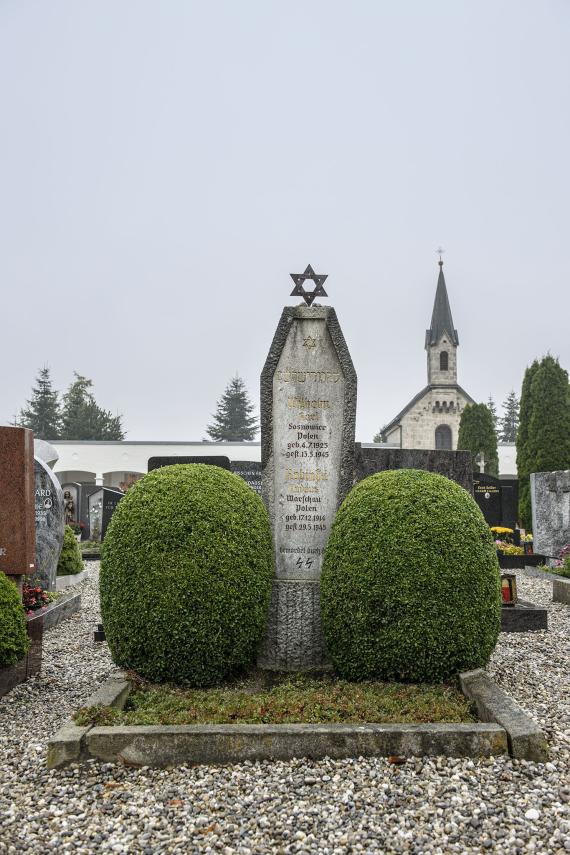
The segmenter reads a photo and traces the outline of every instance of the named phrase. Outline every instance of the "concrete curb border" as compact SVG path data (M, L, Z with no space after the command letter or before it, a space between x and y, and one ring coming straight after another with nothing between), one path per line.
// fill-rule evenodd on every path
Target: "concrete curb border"
M69 587L71 587L79 584L88 578L89 574L89 570L86 569L76 574L72 574L56 577L56 591L62 591Z
M466 672L459 675L461 688L464 694L475 703L481 721L495 722L502 726L507 733L509 753L516 758L542 762L546 761L548 754L547 742L539 727L506 692L495 683L483 669Z
M38 612L43 616L44 621L43 625L45 630L51 629L81 610L81 594L77 592L75 593L70 592L65 594Z
M486 757L509 753L515 757L544 762L547 756L546 741L537 724L482 670L460 674L461 691L476 705L481 722L472 724L360 724L224 725L79 727L69 720L50 740L48 746L48 768L58 768L70 762L84 762L93 758L103 762L122 762L129 765L159 767L201 764L219 765L258 760L287 760L296 757L322 758L326 756L337 759L347 757L400 755L404 757L430 755ZM123 674L111 678L88 699L84 706L110 706L123 710L132 687Z

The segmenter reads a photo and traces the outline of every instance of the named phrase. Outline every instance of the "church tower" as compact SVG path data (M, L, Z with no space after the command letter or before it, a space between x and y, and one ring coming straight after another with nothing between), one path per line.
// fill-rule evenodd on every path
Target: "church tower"
M425 347L427 354L428 385L444 386L457 384L457 349L459 342L457 331L454 327L443 270L443 262L440 258L439 264L440 268L430 328L426 330Z
M461 415L466 405L475 402L458 383L457 364L458 333L454 326L443 270L443 262L440 255L438 279L430 327L425 333L425 349L427 353L427 384L381 432L382 440L388 444L406 448L452 450L457 448L457 440Z

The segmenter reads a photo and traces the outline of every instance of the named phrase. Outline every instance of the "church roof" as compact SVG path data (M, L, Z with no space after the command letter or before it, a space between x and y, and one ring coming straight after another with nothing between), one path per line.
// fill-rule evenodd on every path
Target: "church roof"
M414 397L393 420L383 427L380 432L383 437L390 431L399 424L402 418L408 413L411 408L429 392L436 389L444 391L454 390L460 393L466 398L469 403L475 403L474 399L458 384L451 384L447 385L441 384L426 385L419 393L417 393Z
M452 344L457 346L459 342L457 331L454 327L443 270L443 261L439 261L440 270L437 285L430 329L426 330L426 339L425 346L427 347L438 343L444 333L448 335Z

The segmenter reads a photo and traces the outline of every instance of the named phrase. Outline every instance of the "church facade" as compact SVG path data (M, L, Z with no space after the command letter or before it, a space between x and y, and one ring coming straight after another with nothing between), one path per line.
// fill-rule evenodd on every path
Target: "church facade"
M426 330L425 347L427 354L427 384L406 406L398 415L381 430L382 441L405 449L456 449L460 419L465 405L476 403L457 382L457 350L459 343L457 331L454 327L443 270L443 262L439 260L440 268L430 328Z

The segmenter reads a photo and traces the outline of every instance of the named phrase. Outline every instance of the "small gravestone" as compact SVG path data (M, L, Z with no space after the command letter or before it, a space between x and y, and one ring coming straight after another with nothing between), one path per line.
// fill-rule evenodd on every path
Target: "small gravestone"
M64 503L63 494L58 479L42 459L34 458L35 484L36 569L32 582L47 590L55 590L56 584L57 567L63 543L64 529Z
M30 430L14 427L0 427L0 570L10 576L17 577L33 574L35 570L34 478L33 435Z
M545 556L557 558L560 552L570 541L570 470L536 473L530 475L531 498L532 504L533 543L534 552Z
M103 540L109 523L118 504L125 495L122 491L107 487L99 487L97 490L90 494L88 500L90 536L92 540L99 541Z
M499 479L486 473L474 473L473 479L474 493L474 497L485 518L486 522L491 526L500 526L502 523L502 494L501 483Z
M261 377L261 428L263 497L269 512L274 537L275 575L266 633L259 657L260 667L277 670L301 670L323 667L328 662L321 631L319 580L325 548L337 509L352 485L356 402L356 373L333 307L311 306L315 293L324 295L323 278L308 268L305 274L295 275L296 288L293 293L304 296L308 305L284 308ZM306 295L303 286L305 279L312 279L317 285L316 291Z
M233 473L239 475L258 495L262 496L262 471L261 462L257 461L231 461L230 468Z

